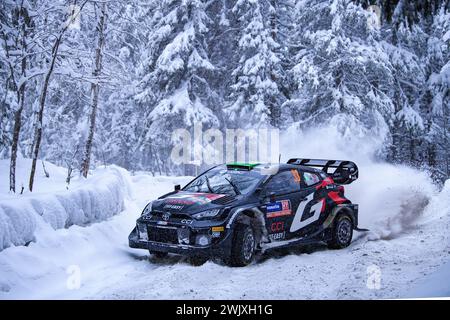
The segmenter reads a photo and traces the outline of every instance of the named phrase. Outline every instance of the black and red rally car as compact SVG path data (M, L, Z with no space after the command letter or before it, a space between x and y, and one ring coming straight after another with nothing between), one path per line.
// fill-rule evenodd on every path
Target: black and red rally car
M189 256L192 264L200 264L214 256L219 256L228 264L234 266L244 266L250 264L257 253L277 248L324 242L331 248L337 249L347 247L351 242L354 229L358 229L358 206L345 197L343 185L349 184L358 178L358 167L351 161L309 159L290 159L287 164L234 163L215 166L198 176L183 188L177 185L173 191L149 203L137 220L137 224L129 236L129 246L133 248L149 249L150 253L160 257L173 253Z

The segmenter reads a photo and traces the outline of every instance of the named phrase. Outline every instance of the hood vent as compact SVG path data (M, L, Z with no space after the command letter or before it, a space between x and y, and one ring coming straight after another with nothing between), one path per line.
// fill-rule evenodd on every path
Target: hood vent
M235 196L233 195L226 195L224 196L219 198L212 201L211 203L213 204L224 205L229 203L235 200Z

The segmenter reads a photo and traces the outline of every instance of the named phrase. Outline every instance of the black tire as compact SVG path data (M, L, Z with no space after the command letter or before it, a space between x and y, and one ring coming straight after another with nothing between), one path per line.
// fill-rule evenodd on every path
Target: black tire
M332 238L327 244L330 249L341 249L349 246L352 240L353 232L353 224L352 220L349 216L345 214L340 214L336 219L332 229Z
M149 250L149 253L159 259L163 259L163 258L167 257L168 253L167 252L155 251Z
M188 259L188 261L191 265L196 266L200 266L207 262L209 259L208 257L200 256L190 256Z
M254 232L251 226L240 224L238 224L234 232L233 241L231 251L231 255L228 260L228 264L235 267L241 267L249 265L254 260L256 243Z

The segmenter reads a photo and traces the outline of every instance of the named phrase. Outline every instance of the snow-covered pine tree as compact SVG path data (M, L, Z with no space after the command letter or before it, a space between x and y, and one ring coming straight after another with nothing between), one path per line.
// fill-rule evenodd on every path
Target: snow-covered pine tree
M237 16L239 35L237 50L238 50L238 58L237 65L231 75L234 80L231 86L231 103L227 110L231 120L238 125L245 127L274 126L279 128L280 124L281 105L285 99L280 91L280 86L284 77L280 56L280 45L276 42L277 26L273 24L276 20L277 8L272 5L273 1L243 0L238 0L232 9L233 13Z
M420 108L419 99L425 83L425 77L420 55L419 48L426 47L426 38L421 28L415 25L409 26L407 22L403 21L394 32L395 43L382 42L384 52L388 55L392 68L392 75L394 80L390 92L390 96L394 106L394 112L393 117L390 122L390 133L392 138L388 152L387 157L390 161L406 163L416 166L423 162L423 156L421 150L423 132L425 128L423 119ZM394 31L388 30L385 35L387 38Z
M426 57L426 67L428 76L426 90L426 97L423 101L426 112L427 123L426 148L427 162L428 166L437 178L443 180L450 175L450 8L443 5L441 7L433 17L428 44L428 51Z
M155 155L156 159L148 159L167 173L171 165L170 161L164 161L160 159L169 159L172 145L171 134L176 128L192 129L195 124L202 124L204 128L219 125L218 119L211 109L211 103L215 96L214 90L210 87L208 79L214 73L215 68L209 60L205 40L210 20L205 11L205 5L203 1L197 0L174 0L158 2L154 10L151 25L153 29L148 40L148 46L143 53L143 60L145 64L142 69L142 80L140 86L140 91L136 96L138 103L146 107L146 116L139 125L146 127L147 131L140 141L143 153Z
M286 117L302 126L316 126L320 124L334 123L343 134L350 128L364 128L380 135L387 134L387 122L393 113L393 105L387 94L394 80L391 73L391 66L378 41L378 31L367 24L367 13L362 7L346 0L322 1L311 0L298 3L296 9L296 30L290 43L298 43L298 49L294 59L295 65L290 72L297 85L297 90L291 99L285 103L284 110Z
M145 130L141 120L145 114L145 109L134 101L134 95L139 84L137 70L142 58L141 54L148 42L148 34L150 26L146 24L152 15L153 3L148 6L139 6L140 0L117 1L114 6L109 8L109 30L105 47L104 64L108 74L113 75L114 80L101 90L104 108L99 109L98 126L96 140L99 147L94 150L95 157L107 163L115 163L128 169L153 169L149 167L144 167L141 162L142 158L140 153L135 151L139 149L139 138Z

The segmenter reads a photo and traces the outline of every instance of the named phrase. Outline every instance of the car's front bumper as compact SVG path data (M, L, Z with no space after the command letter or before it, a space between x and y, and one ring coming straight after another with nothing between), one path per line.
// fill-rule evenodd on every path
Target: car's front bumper
M188 244L158 242L140 238L137 228L135 227L129 236L129 247L133 248L146 249L152 251L165 252L178 254L188 256L206 256L210 257L214 256L225 257L229 256L231 249L231 232L229 231L224 233L222 237L210 245L204 246Z

